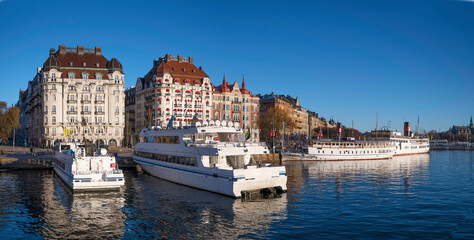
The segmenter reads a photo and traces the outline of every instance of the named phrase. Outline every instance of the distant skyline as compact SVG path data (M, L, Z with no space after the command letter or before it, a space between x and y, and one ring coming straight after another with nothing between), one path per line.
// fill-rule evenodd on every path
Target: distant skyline
M328 119L332 118L350 127L353 119L355 128L364 131L375 129L377 109L379 114L379 126L386 126L390 120L392 130L402 130L404 121L411 121L412 130L416 128L417 119L420 115L420 129L445 131L453 125L467 125L474 111L474 2L449 0L405 1L278 1L259 2L251 1L226 2L196 1L141 1L137 2L127 1L101 2L97 1L40 1L0 0L0 84L0 101L7 101L9 105L17 103L19 90L24 89L47 58L50 48L57 49L60 43L72 48L79 45L89 48L100 45L105 58L117 58L123 65L127 87L135 85L137 77L142 77L152 68L153 60L168 54L194 57L195 65L202 66L215 85L221 84L224 73L228 82L238 81L240 86L244 73L247 87L253 94L282 94L298 97L302 106Z

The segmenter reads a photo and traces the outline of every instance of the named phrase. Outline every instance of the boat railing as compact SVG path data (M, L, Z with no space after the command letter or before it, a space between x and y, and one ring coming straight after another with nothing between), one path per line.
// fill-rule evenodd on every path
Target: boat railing
M73 171L71 172L75 175L82 175L99 174L123 174L123 171L119 169L112 169L114 170L101 171L97 170L85 171Z
M211 142L209 143L188 143L187 146L190 147L214 147L212 148L219 147L241 147L248 146L246 147L253 146L260 146L264 147L266 146L265 143L257 142L245 142L247 143L239 142Z
M393 147L395 144L392 142L367 142L355 143L335 142L314 142L308 144L309 147L330 148L342 148L340 147L347 148L357 149L364 148L384 148Z

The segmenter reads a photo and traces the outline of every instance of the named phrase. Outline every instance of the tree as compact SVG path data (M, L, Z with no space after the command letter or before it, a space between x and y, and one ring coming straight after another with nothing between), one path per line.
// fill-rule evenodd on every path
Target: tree
M279 108L270 108L261 116L260 125L261 132L261 136L265 136L265 139L267 139L267 142L271 141L271 137L270 134L272 130L273 126L273 120L275 121L274 128L276 131L276 135L275 140L280 139L282 132L283 122L285 122L285 134L290 134L296 126L295 121L290 117L289 113Z
M3 142L7 142L11 135L13 127L14 128L19 128L20 126L19 120L20 118L20 111L18 107L13 107L9 108L7 107L7 103L5 102L0 101L0 139L4 140L3 141Z

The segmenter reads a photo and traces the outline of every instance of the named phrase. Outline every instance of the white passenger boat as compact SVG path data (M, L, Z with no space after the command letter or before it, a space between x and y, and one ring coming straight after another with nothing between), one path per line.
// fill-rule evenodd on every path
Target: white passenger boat
M264 143L246 143L242 131L237 123L218 121L197 122L188 127L172 127L172 121L167 128L153 127L143 129L140 134L140 141L134 149L133 159L147 172L152 175L172 182L233 197L244 197L251 193L257 192L266 194L283 192L287 190L286 184L287 179L285 166L258 165L251 156L255 154L266 154L270 152Z
M115 159L115 157L107 155L107 151L103 148L98 152L94 152L94 149L92 145L80 144L73 142L68 143L60 143L56 145L54 152L54 159L53 163L54 169L58 176L73 190L116 190L121 188L124 184L124 176L122 171L117 166Z
M395 143L388 141L343 141L321 140L309 140L307 146L303 147L304 154L299 156L293 156L293 160L321 160L325 161L330 160L368 160L389 159L393 157L395 148Z
M392 131L388 130L380 130L376 132L372 130L371 136L375 139L387 141L391 141L395 143L395 149L394 156L398 156L420 154L424 154L429 152L430 148L430 143L428 138L415 137L414 134L405 133L403 137L401 132Z

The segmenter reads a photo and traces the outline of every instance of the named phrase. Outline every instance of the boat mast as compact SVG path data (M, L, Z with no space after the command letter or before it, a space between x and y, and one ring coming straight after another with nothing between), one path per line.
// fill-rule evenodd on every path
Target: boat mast
M376 139L378 139L378 109L377 107L376 118Z

